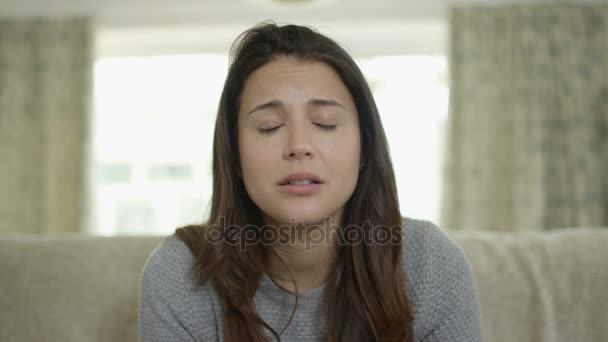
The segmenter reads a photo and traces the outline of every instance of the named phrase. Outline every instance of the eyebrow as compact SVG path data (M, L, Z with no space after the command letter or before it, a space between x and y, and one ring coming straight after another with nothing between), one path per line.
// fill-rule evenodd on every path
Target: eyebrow
M314 98L310 100L306 103L310 106L336 106L345 109L343 105L336 101L332 99L322 99ZM284 105L281 101L277 100L274 100L261 104L255 107L250 111L249 110L248 115L260 110L272 108L278 108Z

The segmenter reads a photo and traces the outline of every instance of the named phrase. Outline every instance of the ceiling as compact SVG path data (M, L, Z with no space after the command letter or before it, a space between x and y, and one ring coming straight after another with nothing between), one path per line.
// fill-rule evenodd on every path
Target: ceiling
M77 16L84 15L94 17L97 30L97 54L101 56L162 54L167 53L225 52L236 35L252 25L267 20L273 20L279 23L294 23L314 26L341 42L358 55L374 54L441 53L445 52L446 13L449 5L477 4L501 4L517 2L565 2L560 0L313 0L310 6L274 6L270 0L47 0L0 0L0 17L39 16ZM607 2L603 0L570 0L570 2Z
M401 20L407 18L437 18L441 15L446 0L432 0L418 1L394 0L312 0L310 6L282 6L272 5L273 1L266 0L95 0L0 0L0 15L92 15L97 17L101 26L114 28L121 27L160 25L187 25L191 24L222 25L246 22L255 22L271 18L283 21L353 21L373 19L392 20Z

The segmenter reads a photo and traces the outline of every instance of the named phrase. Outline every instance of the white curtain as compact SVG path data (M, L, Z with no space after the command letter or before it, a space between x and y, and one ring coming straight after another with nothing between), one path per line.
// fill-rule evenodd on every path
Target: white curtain
M91 24L87 18L54 19L0 19L0 233L44 233L77 232L81 230L85 193L85 154L87 149L92 77L92 57L93 45Z
M608 6L586 5L518 5L487 8L455 8L451 10L450 21L451 35L450 44L451 91L442 210L442 226L453 229L506 230L535 230L567 227L608 225Z

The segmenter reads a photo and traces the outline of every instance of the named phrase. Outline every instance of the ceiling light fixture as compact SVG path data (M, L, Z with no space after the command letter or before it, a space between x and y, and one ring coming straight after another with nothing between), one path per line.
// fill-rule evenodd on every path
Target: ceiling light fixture
M335 1L333 0L246 0L249 2L256 5L271 9L306 9L319 8L327 5Z

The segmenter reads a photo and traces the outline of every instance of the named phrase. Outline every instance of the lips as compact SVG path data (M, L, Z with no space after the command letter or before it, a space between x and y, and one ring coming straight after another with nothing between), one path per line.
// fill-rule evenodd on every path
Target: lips
M308 180L312 182L309 184L320 184L324 182L316 175L311 173L305 172L297 172L299 173L294 173L290 174L279 182L279 185L287 185L291 183L289 182L295 181L299 181L297 182L301 183L306 180Z

